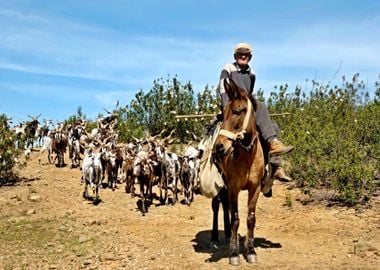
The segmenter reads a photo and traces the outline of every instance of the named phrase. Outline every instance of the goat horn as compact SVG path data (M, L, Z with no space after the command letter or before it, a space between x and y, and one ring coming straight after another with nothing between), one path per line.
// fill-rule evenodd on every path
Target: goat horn
M131 136L136 142L140 142L142 140L140 139L139 139L133 136Z
M110 114L112 113L105 108L102 108L109 114Z

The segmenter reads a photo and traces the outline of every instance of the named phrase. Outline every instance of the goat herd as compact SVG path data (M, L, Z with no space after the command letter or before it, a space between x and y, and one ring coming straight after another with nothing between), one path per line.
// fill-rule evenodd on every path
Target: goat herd
M42 136L39 158L39 163L43 154L47 152L49 163L56 163L57 168L65 166L64 155L68 148L71 168L80 168L82 172L81 180L84 185L83 197L87 200L91 200L95 204L100 203L99 191L102 185L115 190L117 184L125 183L125 191L133 197L136 195L135 185L140 186L137 195L142 199L141 210L143 216L147 211L147 207L154 199L152 188L156 185L159 191L159 199L162 204L177 203L179 194L184 196L183 202L189 206L194 198L194 191L199 183L198 177L199 163L199 150L189 144L181 155L168 151L167 145L172 141L173 130L166 138L161 138L162 132L154 137L146 133L142 139L133 138L133 142L117 143L118 134L115 128L117 124L117 114L112 114L104 118L97 119L97 128L92 129L89 134L86 130L86 122L81 119L70 125L59 124L55 129L47 130ZM37 134L37 118L33 118L33 126L26 129L29 133ZM28 135L32 138L32 148L35 140L39 143L38 137ZM94 195L89 195L88 188L92 189ZM25 139L27 152L30 147ZM49 126L47 121L45 126Z

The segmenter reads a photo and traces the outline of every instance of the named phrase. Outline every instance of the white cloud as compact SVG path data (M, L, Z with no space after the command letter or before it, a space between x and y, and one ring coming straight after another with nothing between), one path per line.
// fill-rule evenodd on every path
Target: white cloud
M37 22L42 23L40 22L47 23L46 19L43 19L42 17L34 15L35 14L21 12L17 10L7 9L4 8L0 10L0 15L1 17L5 17L8 20L26 21L29 23Z

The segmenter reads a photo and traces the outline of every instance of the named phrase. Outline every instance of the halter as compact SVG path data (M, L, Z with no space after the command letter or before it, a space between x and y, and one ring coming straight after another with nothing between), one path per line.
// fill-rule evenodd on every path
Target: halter
M221 135L225 136L231 140L235 142L239 142L240 144L247 152L251 150L257 137L257 133L255 133L249 145L247 146L243 145L241 141L244 139L244 136L247 131L246 129L247 129L249 122L249 118L252 112L252 105L249 99L247 102L247 112L244 120L242 129L238 132L234 133L225 129L221 129L219 133L219 135Z

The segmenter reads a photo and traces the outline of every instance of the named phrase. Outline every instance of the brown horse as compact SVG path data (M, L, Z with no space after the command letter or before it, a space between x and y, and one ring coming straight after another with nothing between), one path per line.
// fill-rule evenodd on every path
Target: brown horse
M222 171L227 188L230 207L229 208L231 216L232 234L230 240L230 249L229 262L233 265L240 265L239 251L238 230L240 222L238 208L238 198L240 190L248 190L248 199L247 234L245 244L245 251L244 256L249 263L257 262L257 257L254 248L254 230L256 219L255 211L257 202L262 186L262 181L265 175L264 160L264 156L258 133L256 129L255 110L255 101L245 90L240 88L231 80L224 80L224 86L229 98L229 102L225 107L223 113L223 121L220 132L214 145L213 154L214 159L218 167Z

